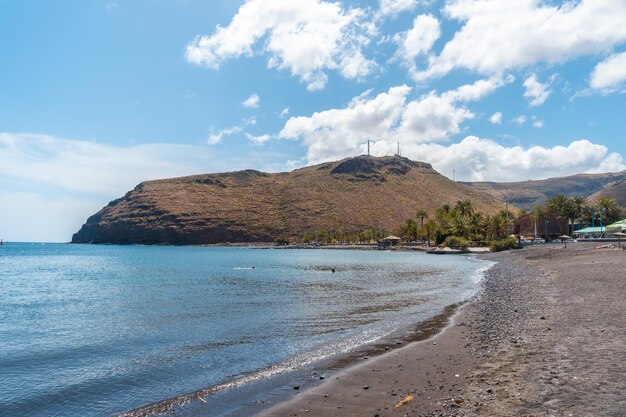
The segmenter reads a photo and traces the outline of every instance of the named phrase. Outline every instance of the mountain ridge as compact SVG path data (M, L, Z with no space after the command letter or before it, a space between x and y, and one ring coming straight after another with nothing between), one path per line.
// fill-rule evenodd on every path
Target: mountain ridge
M299 238L307 231L326 230L362 231L368 229L394 229L407 218L415 217L417 210L425 210L431 214L442 204L454 204L457 200L470 199L478 210L489 214L503 209L504 205L492 196L447 178L435 171L430 164L410 160L399 156L387 157L360 156L301 168L290 172L270 173L250 170L198 175L142 182L122 197L111 202L88 220L72 238L73 243L161 244L210 244L214 243L272 241L281 238Z
M513 205L522 209L529 210L536 204L541 204L558 194L564 194L570 197L581 195L585 197L589 197L626 180L626 170L620 172L596 174L579 174L568 176L551 178L540 180L533 180L514 182L463 182L467 185L489 194L495 198Z

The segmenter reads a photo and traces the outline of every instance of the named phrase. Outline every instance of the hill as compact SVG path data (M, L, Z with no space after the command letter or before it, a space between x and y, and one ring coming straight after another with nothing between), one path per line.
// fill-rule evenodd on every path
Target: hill
M595 193L589 197L589 200L594 201L603 196L614 198L621 206L626 207L626 181L622 181L610 185L603 189Z
M571 197L581 195L586 197L610 188L616 184L626 181L626 171L616 173L598 174L582 174L565 177L552 178L543 180L535 180L520 182L506 182L502 183L490 182L468 182L464 184L486 193L500 200L508 202L522 209L530 210L534 205L544 203L549 199L558 194L564 194Z
M266 173L250 170L218 174L210 174L143 182L123 197L110 203L91 217L71 239L75 243L162 244L205 244L227 242L273 241L279 238L301 237L306 231L325 230L362 231L368 229L394 229L422 208L431 214L442 204L454 204L457 200L470 199L477 209L486 213L492 213L503 208L503 204L495 198L469 186L451 181L434 170L430 165L400 157L378 157L360 156L300 169L286 173Z

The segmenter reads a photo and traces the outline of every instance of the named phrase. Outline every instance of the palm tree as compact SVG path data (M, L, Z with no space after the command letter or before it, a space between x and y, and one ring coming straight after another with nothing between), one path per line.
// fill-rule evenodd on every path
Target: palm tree
M483 215L479 212L475 212L469 217L469 221L468 223L469 227L472 232L471 238L476 241L481 240L481 233L479 233L479 229L484 229L484 220Z
M419 210L416 215L416 217L420 219L421 228L424 228L424 218L428 218L428 213L424 210Z
M554 215L561 220L567 220L569 226L574 210L572 201L568 197L563 194L558 194L550 199L547 203L547 208L550 213ZM561 222L559 222L560 233L563 233Z
M615 199L610 197L602 196L597 201L597 206L599 210L604 210L603 218L605 219L605 224L611 223L621 219L623 213L623 209Z
M455 236L464 237L464 238L468 236L469 227L468 222L465 217L460 216L456 216L452 218L451 225L451 230Z
M430 220L426 222L424 227L426 232L427 243L430 248L431 237L434 237L436 233L439 226L435 220Z
M500 239L506 236L508 232L508 226L506 218L503 213L499 213L492 216L487 219L487 230L488 236L491 240L496 239Z
M454 212L458 215L462 217L469 217L474 211L474 209L470 200L458 200L454 208Z

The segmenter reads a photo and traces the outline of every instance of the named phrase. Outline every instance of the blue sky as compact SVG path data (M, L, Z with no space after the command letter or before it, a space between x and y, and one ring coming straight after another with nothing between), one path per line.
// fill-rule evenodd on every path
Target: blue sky
M6 240L67 241L89 215L146 179L251 168L277 172L363 153L370 139L374 155L394 154L398 140L404 156L429 162L443 174L463 180L523 180L587 172L623 171L626 76L626 5L622 0L590 0L570 2L530 0L460 0L438 1L414 0L327 1L317 0L192 0L112 1L80 0L56 2L0 0L0 237Z

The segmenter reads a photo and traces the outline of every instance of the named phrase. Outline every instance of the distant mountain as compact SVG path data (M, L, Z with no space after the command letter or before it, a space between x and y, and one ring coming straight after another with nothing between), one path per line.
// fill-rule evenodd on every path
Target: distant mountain
M581 195L587 197L611 188L626 181L626 171L616 173L598 174L582 174L565 177L517 182L506 182L502 183L490 182L468 182L464 184L491 195L499 200L506 201L522 209L530 210L534 205L544 203L552 197L558 194L564 194L571 197Z
M596 201L600 197L605 196L613 198L618 202L621 206L626 207L626 181L622 181L610 185L595 193L588 198L592 201Z
M157 244L205 244L227 242L273 241L279 238L300 237L307 231L324 230L362 231L368 229L394 229L419 210L425 210L432 215L437 208L444 204L454 204L457 200L470 199L477 209L486 213L493 213L505 207L498 199L475 188L454 182L435 171L430 165L400 157L378 157L360 156L299 169L288 173L266 173L250 170L219 174L210 174L143 182L123 197L112 202L90 218L73 237L72 242L80 243Z

